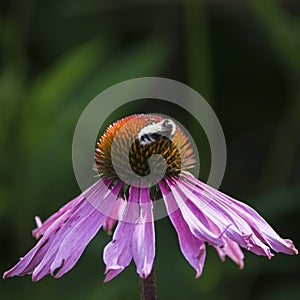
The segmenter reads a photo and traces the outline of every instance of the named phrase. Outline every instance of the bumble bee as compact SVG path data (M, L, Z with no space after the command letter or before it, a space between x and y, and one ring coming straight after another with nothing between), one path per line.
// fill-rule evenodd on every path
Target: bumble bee
M170 119L166 119L159 122L157 123L153 122L149 124L147 124L144 128L139 131L138 136L139 141L141 145L148 145L153 143L157 141L162 137L167 137L165 138L171 139L175 133L176 129L176 124Z

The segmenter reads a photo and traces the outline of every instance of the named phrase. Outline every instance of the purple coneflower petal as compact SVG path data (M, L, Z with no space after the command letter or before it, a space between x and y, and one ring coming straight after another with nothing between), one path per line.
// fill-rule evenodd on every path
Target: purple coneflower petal
M152 210L153 206L152 201L149 194L149 190L145 188L140 188L140 194L139 201L141 208L140 212L140 216L137 221L134 227L132 241L132 252L133 258L137 268L137 272L141 278L147 278L150 273L152 269L155 255L155 236L153 214Z
M221 194L220 199L232 207L232 208L241 218L245 219L262 242L267 243L274 251L289 254L297 254L298 252L291 240L281 238L267 222L253 209L247 205L236 200L228 196Z
M164 198L165 202L171 202L173 207L172 210L176 209L176 205L180 210L184 219L195 237L203 241L209 242L210 244L216 246L220 246L224 244L221 238L213 233L207 226L207 221L203 219L198 219L195 215L190 209L185 202L186 201L178 191L176 188L176 183L171 182L167 180L166 181L169 186L171 190L169 192L164 194ZM162 189L162 184L160 186ZM169 207L171 207L169 203ZM172 200L175 199L175 203L174 200Z
M242 269L244 265L243 258L244 260L244 256L239 246L236 242L230 240L225 237L226 231L229 227L230 228L228 224L224 226L222 230L201 212L194 203L188 199L187 198L186 203L190 210L194 213L196 217L200 220L214 233L219 236L221 236L222 242L223 240L223 245L222 245L218 247L214 246L214 247L217 251L222 261L224 261L226 255L228 256ZM199 201L198 202L202 200L198 199Z
M51 266L51 272L53 273L55 269L61 267L58 272L55 276L57 278L62 276L66 272L70 270L75 264L80 257L86 246L99 230L112 209L115 201L116 196L121 188L121 184L119 183L111 190L107 190L105 196L104 194L104 199L101 200L101 204L97 205L101 211L95 210L94 205L91 205L89 201L87 205L92 206L92 208L89 207L90 213L89 211L82 213L83 218L70 230L68 232L66 236L60 245L59 249L53 262ZM94 204L98 200L100 195L95 195L92 201Z
M222 247L215 247L222 261L224 261L226 256L230 257L239 267L241 270L244 266L244 255L241 249L237 243L230 240L226 238L222 238L224 239L224 246Z
M79 204L86 199L85 195L92 195L97 191L104 187L104 182L103 180L99 180L86 190L78 196L72 200L70 201L62 207L55 213L49 217L46 221L39 225L37 223L37 228L32 231L33 237L38 238L45 233L48 228L52 225L54 221L62 217L65 219L69 216L78 208L78 204Z
M210 214L210 208L214 208L220 212L213 221L216 221L225 216L230 215L232 220L232 224L225 233L231 239L237 242L242 246L259 255L267 255L270 259L273 255L270 253L270 249L265 244L269 245L274 251L289 254L298 254L297 250L291 241L287 239L282 239L264 219L253 209L247 205L234 199L211 187L196 179L190 175L186 175L186 179L191 183L183 183L193 189L193 194L198 194L197 196L201 198L204 194L209 200L203 210L206 214ZM230 231L233 228L233 224L240 232L243 240L241 240Z
M32 276L33 281L38 281L49 273L53 275L56 268L51 269L51 265L55 259L61 244L63 243L65 238L70 231L75 227L82 222L86 215L90 215L92 211L96 211L95 210L92 205L86 201L84 201L78 210L74 212L72 216L63 224L55 234L51 236L47 243L47 251L44 255L40 263L35 267L33 271ZM57 267L58 268L62 265L58 265Z
M138 219L139 215L138 202L139 192L138 188L134 187L130 187L129 194L129 198L123 214L123 219L119 221L119 222L114 233L112 241L104 248L103 259L106 265L105 275L106 275L104 282L108 282L123 271L125 267L129 265L132 259L132 237L135 224L134 221Z
M72 201L73 205L56 215L51 225L47 224L43 229L45 231L42 237L34 248L30 251L10 270L4 273L4 278L17 275L32 274L33 281L36 281L48 274L53 274L56 269L60 268L54 277L60 277L72 268L79 259L87 244L94 236L101 227L107 215L102 212L106 209L108 214L112 208L114 202L122 184L117 185L110 191L106 185L100 180L88 190L83 193L85 197L80 199L76 204ZM102 211L98 211L95 207L97 201L103 204L97 204Z
M120 198L116 200L116 202L110 214L110 215L105 221L103 225L103 229L110 235L112 234L113 227L114 227L118 220L120 220L126 206L126 202L124 199Z
M63 224L65 222L65 218L60 217L53 222L51 226L49 226L46 232L38 242L35 247L34 247L22 258L20 260L13 268L8 271L4 273L4 278L10 277L18 275L30 274L40 263L52 242L55 237L56 233Z
M184 182L178 182L178 187L175 187L186 196L186 203L192 202L193 206L193 210L194 214L199 214L199 210L203 213L208 221L216 226L222 233L222 235L235 242L241 246L257 254L266 256L270 259L273 255L270 251L270 248L266 245L257 237L248 223L231 209L231 207L225 207L216 200L216 196L213 194L209 195L204 191L191 184Z
M37 228L40 228L42 226L42 222L39 216L35 216L35 220Z
M160 183L160 186L166 206L168 213L170 219L174 227L177 232L179 241L180 248L183 254L187 260L196 271L196 278L200 276L202 273L206 255L205 246L204 242L193 235L189 227L183 217L181 212L179 208L176 209L177 205L175 200L169 190L165 187L163 183Z

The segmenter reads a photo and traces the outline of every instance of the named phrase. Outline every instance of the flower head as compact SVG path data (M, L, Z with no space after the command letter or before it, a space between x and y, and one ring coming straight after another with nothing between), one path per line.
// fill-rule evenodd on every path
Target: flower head
M179 245L184 256L196 272L196 278L202 274L206 253L206 244L213 246L223 261L227 255L242 269L244 265L242 247L258 255L272 257L271 249L288 254L298 254L291 240L281 238L255 210L196 179L188 170L194 166L195 159L187 137L181 129L173 121L159 116L142 114L127 117L115 123L109 127L98 142L95 153L95 167L100 177L98 181L42 223L39 218L36 218L37 228L33 230L33 236L40 240L12 269L4 273L4 278L32 273L32 279L36 281L49 274L59 278L75 265L89 242L102 227L110 234L116 226L111 242L105 247L103 257L106 266L105 281L109 281L120 273L133 259L140 277L145 279L151 272L155 256L155 239L153 206L158 199L163 199L170 219L178 235Z

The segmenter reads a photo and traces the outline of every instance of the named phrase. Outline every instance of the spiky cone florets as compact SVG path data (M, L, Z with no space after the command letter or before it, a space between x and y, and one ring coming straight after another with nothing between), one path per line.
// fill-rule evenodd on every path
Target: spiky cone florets
M134 172L141 180L151 173L154 179L165 165L165 175L168 179L180 176L182 171L192 168L195 163L194 155L190 144L187 137L181 129L172 121L156 115L142 114L127 117L120 120L109 126L98 142L95 152L96 169L101 177L106 177L117 181L121 178L130 178ZM148 185L153 185L149 181ZM151 161L151 170L150 167L150 159Z

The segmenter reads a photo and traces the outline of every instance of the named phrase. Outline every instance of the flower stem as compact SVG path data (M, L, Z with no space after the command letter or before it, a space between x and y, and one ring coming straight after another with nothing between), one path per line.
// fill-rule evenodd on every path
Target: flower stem
M155 274L154 267L153 267L151 272L148 277L144 279L140 278L140 299L143 300L156 300L156 279Z

